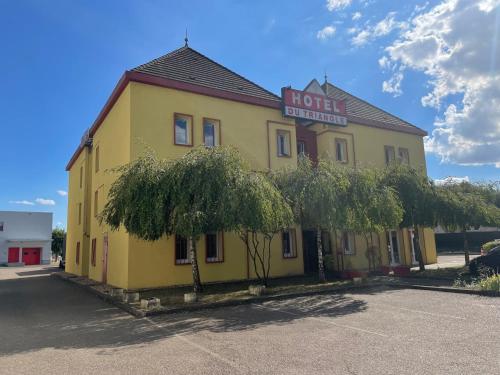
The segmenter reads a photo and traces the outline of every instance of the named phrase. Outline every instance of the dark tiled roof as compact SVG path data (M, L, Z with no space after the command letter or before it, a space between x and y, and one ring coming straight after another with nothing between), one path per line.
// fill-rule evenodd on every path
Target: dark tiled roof
M346 106L348 118L350 122L363 124L386 129L407 132L423 136L427 135L427 132L379 108L374 106L363 100L327 82L326 87L326 92L328 96L337 99L346 101ZM325 85L323 85L323 89L325 89Z
M269 100L280 101L280 97L239 75L187 46L185 46L131 70L164 78L193 84L226 91L242 95L246 95Z

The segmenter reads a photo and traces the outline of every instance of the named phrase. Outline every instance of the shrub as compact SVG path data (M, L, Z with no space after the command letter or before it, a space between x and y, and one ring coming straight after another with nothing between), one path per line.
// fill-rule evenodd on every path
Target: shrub
M496 274L480 280L479 285L481 290L484 291L500 292L500 274Z
M487 253L492 249L497 246L500 246L500 239L495 239L495 240L488 242L482 245L482 249L484 253Z

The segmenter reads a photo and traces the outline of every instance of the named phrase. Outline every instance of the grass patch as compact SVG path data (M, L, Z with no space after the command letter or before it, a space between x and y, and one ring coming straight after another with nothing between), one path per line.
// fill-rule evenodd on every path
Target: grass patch
M432 269L428 269L424 271L411 271L411 277L424 278L434 278L451 280L455 280L458 278L462 278L469 273L468 267L460 266L451 267Z
M343 280L333 280L322 283L318 283L317 277L307 276L294 277L269 280L269 285L266 291L265 295L276 295L305 292L310 291L319 291L348 284L351 281ZM204 292L199 294L199 303L209 303L222 302L230 300L238 301L248 299L253 297L248 292L249 285L257 285L258 281L247 281L243 282L208 284L204 284ZM192 287L173 287L140 292L141 299L155 297L160 298L162 306L172 306L184 304L184 293L192 292Z
M500 292L500 275L496 274L480 280L479 283L479 288L483 291L496 292Z

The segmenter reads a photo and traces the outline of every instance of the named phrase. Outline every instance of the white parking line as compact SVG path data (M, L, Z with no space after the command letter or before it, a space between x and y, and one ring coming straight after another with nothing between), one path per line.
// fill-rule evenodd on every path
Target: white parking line
M438 313L428 312L426 311L407 308L395 306L388 304L374 303L370 302L369 301L368 306L372 305L373 306L382 306L388 308L392 310L396 309L410 312L418 314L422 314L432 316L443 318L448 318L460 320L467 320L467 318L451 315Z
M302 317L318 321L332 325L341 328L353 330L382 337L389 337L388 335L381 333L352 326L340 324L334 322L330 320L311 316L305 316L302 314L295 313L277 308L272 308L267 306L259 305L254 305L255 307L279 312L295 316L302 316ZM305 310L303 313L307 313Z
M243 373L239 366L234 362L209 349L206 347L194 342L184 335L175 334L172 336L208 354L222 362L230 366L239 373ZM152 325L161 330L167 332L167 330L162 326L156 323L150 318L146 317L147 318L142 318L147 321Z

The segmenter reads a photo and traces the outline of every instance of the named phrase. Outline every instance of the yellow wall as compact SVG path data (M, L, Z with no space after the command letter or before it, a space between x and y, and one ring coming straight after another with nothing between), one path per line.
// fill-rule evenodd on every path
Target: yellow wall
M353 167L380 168L385 167L385 146L393 146L397 157L398 147L406 148L409 152L410 166L426 171L425 156L422 137L406 133L391 131L357 124L349 123L347 127L342 128L323 124L316 124L310 127L317 133L318 151L319 157L335 160L335 140L338 138L347 140L348 158L346 165ZM368 260L366 256L366 242L364 236L356 235L355 240L355 254L344 256L344 269L368 269ZM422 248L424 260L427 264L436 263L436 253L433 230L427 227L420 235L420 241ZM398 230L401 264L412 265L411 248L408 229ZM390 263L388 255L386 233L380 233L380 248L383 266ZM379 246L377 234L374 234L374 245Z
M131 159L138 158L148 146L156 151L160 158L178 158L192 148L174 144L174 113L193 115L193 146L201 145L203 141L203 117L220 120L220 144L236 146L244 158L249 161L253 169L262 170L297 164L295 127L294 121L283 118L279 111L267 108L138 83L131 83ZM182 284L190 284L192 280L191 267L187 265L175 265L174 256L174 238L167 238L154 242L147 242L131 237L129 251L129 288L138 288ZM240 239L234 233L224 233L224 263L205 263L205 242L203 237L197 244L198 259L202 281L207 282L243 279L247 278L246 252ZM272 266L272 277L303 273L302 243L299 229L297 231L297 240L300 253L295 259L282 259L280 238L273 241ZM276 134L277 129L291 131L291 157L277 157ZM254 277L253 267L250 263L250 278Z
M174 238L166 238L153 242L143 241L128 235L123 229L114 233L104 225L100 225L95 215L93 202L95 191L99 192L98 213L104 206L106 197L116 175L105 171L122 165L142 155L146 148L152 148L160 158L178 158L192 148L174 144L174 112L193 116L193 146L202 145L203 117L220 120L220 144L235 146L256 171L297 165L295 122L282 116L279 110L138 83L130 82L93 137L93 148L83 151L70 170L69 183L67 269L70 273L84 274L87 267L89 278L102 281L103 237L107 233L109 242L107 283L129 289L188 284L192 283L191 266L174 264ZM318 152L320 156L335 156L335 138L347 139L350 166L385 166L384 145L408 148L411 164L417 167L425 167L422 137L352 124L345 128L317 124L312 127L318 134ZM247 267L247 256L241 240L233 233L224 233L224 263L205 263L205 241L203 236L197 244L201 278L203 282L235 280L255 277L251 260ZM272 246L272 277L303 274L302 236L298 227L296 233L296 258L286 259L282 257L281 236L277 235ZM364 237L356 236L356 255L344 257L345 269L368 269ZM277 157L277 130L290 131L291 157ZM432 231L425 231L426 262L435 261L435 246ZM86 225L77 225L77 205L79 201L86 202L87 235L83 235ZM81 241L86 260L78 266L74 264L76 241ZM402 259L410 259L406 230L401 232ZM87 192L79 187L79 169L81 165L85 167ZM381 234L380 241L383 264L388 264L385 234ZM96 239L96 266L90 265L90 247L92 238ZM99 146L100 171L95 172L95 150ZM373 241L378 244L376 234Z

